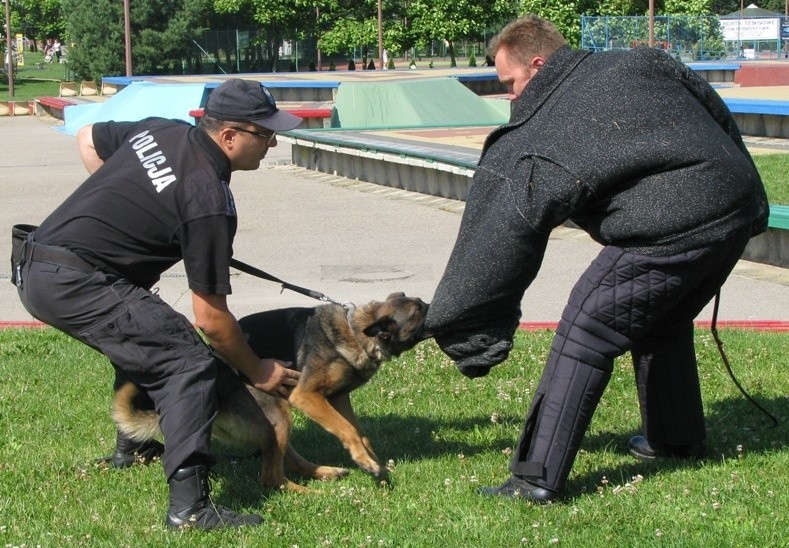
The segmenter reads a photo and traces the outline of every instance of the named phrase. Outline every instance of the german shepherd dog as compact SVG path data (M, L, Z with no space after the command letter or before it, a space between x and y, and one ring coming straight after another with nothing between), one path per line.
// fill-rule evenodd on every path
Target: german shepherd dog
M239 322L252 348L259 356L291 361L302 375L287 400L269 395L237 380L236 372L228 367L221 367L217 387L219 398L219 413L213 425L213 436L222 442L238 446L253 446L260 449L263 461L262 484L268 487L303 491L307 489L286 479L285 467L305 477L320 479L337 479L349 473L348 469L320 465L307 461L290 445L291 421L290 405L297 408L339 439L359 467L376 478L385 478L387 471L380 463L368 438L363 434L351 403L350 393L370 379L382 363L413 347L430 336L422 332L428 305L418 298L407 297L401 293L393 293L383 302L374 301L357 308L350 305L326 304L311 308L285 308L258 313L241 318ZM158 416L151 407L149 399L133 384L127 383L116 392L113 404L113 416L120 430L133 439L141 442L159 436Z

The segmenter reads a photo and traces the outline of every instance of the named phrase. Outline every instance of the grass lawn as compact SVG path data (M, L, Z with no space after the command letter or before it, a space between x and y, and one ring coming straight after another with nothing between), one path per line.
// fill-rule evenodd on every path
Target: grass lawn
M760 154L753 157L763 181L767 192L769 203L776 205L778 204L789 205L789 186L786 175L789 171L789 154Z
M7 77L0 79L0 96L3 100L26 101L45 96L58 96L60 88L60 82L67 77L67 65L54 62L45 64L43 53L25 52L25 65L17 68L16 76L14 82L14 96L10 97ZM43 68L37 68L37 64Z
M722 546L785 546L789 520L789 457L786 418L789 411L789 347L786 334L730 330L720 331L740 383L782 423L776 429L741 396L727 375L708 331L697 332L697 350L707 418L709 459L695 464L670 460L645 464L626 455L627 440L639 431L639 413L629 357L616 362L614 374L578 455L564 500L546 506L477 496L476 488L504 481L511 452L541 371L551 337L548 331L519 334L511 358L482 379L466 380L430 340L384 366L373 380L354 394L355 407L379 457L389 464L392 482L383 488L355 467L336 439L297 414L293 442L306 458L325 464L351 467L351 475L337 482L307 482L315 494L267 492L258 487L259 462L219 446L215 499L235 509L261 513L265 519L263 527L214 533L165 531L163 525L168 495L160 464L115 471L93 461L113 448L114 430L110 420L111 369L103 357L51 329L0 331L0 546L270 546L275 547L362 546L412 547L435 546L499 547L524 545L717 547Z

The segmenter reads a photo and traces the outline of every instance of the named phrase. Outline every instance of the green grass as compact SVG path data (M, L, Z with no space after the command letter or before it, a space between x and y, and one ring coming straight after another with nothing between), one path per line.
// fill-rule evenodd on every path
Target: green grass
M776 205L778 204L789 205L789 185L785 174L789 173L789 154L759 154L754 156L754 160L765 185L768 197L769 203Z
M626 456L627 439L639 431L638 407L629 359L620 359L582 446L569 481L566 500L546 506L479 497L474 489L506 479L509 456L540 373L550 341L550 332L520 334L511 358L484 378L471 381L461 376L431 341L385 365L369 384L354 393L355 408L380 457L392 468L390 487L381 487L355 467L337 440L297 415L293 443L308 458L326 464L352 467L350 476L337 482L306 482L317 494L269 493L257 487L258 461L237 457L220 448L214 497L231 508L262 513L266 521L261 528L209 533L165 531L162 524L168 501L160 464L115 471L92 461L112 448L115 434L109 416L112 371L103 357L53 330L0 330L0 546L301 546L446 546L495 547L524 545L609 546L785 546L789 511L789 457L786 428L789 349L786 334L725 330L720 333L741 383L783 423L771 429L764 417L742 398L724 370L708 332L697 332L697 346L709 434L709 459L697 464L669 460L646 464Z
M37 53L25 52L25 65L18 67L14 81L14 96L10 97L7 75L0 79L0 95L4 100L27 101L44 96L58 96L60 88L60 82L66 78L67 65L54 62L48 64L43 62L43 53ZM42 69L35 68L37 63L41 64Z

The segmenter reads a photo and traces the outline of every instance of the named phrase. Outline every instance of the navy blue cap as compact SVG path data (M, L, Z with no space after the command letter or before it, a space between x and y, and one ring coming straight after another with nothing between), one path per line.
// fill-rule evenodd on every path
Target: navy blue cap
M204 108L205 115L223 121L248 122L273 131L285 131L294 129L302 122L302 118L278 109L275 101L269 90L259 82L233 78L227 80L211 92Z

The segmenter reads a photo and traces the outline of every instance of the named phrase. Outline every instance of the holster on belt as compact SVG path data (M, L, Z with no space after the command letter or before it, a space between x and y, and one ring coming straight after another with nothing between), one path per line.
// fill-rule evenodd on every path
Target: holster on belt
M21 269L23 265L25 256L25 249L32 241L34 231L38 228L36 225L22 224L17 224L12 227L12 242L11 265L11 282L18 286L21 281L20 278Z

